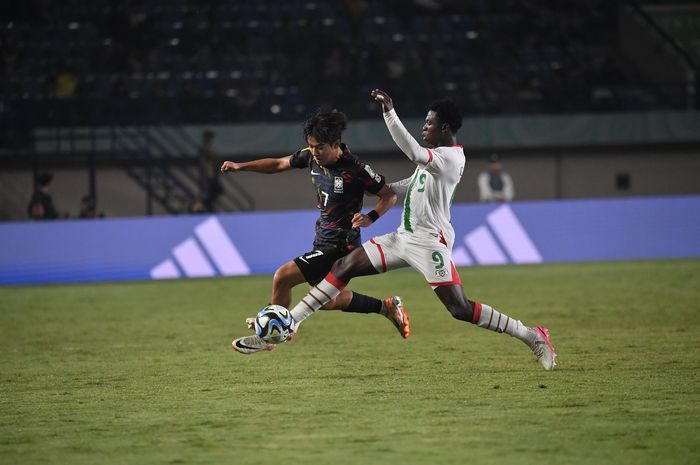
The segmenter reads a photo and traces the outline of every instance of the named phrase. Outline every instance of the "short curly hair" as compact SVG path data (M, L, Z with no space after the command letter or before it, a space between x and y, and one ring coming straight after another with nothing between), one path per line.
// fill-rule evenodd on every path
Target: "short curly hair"
M451 132L456 133L461 128L463 121L462 115L456 104L451 99L442 99L434 102L430 105L429 110L435 111L438 118L441 123L446 123L450 126Z
M304 134L305 140L312 136L320 143L330 144L341 139L341 135L347 126L347 118L345 114L335 109L331 109L327 107L321 107L315 112L307 117L304 123Z

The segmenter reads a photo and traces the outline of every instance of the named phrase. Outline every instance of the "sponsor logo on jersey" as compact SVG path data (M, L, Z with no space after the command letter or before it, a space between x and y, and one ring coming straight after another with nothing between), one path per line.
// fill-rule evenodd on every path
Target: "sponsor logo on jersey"
M343 178L339 176L335 176L334 179L334 192L337 193L343 193L343 187L344 185Z
M373 171L371 167L367 164L365 164L364 167L365 171L377 182L379 183L381 180L381 176Z

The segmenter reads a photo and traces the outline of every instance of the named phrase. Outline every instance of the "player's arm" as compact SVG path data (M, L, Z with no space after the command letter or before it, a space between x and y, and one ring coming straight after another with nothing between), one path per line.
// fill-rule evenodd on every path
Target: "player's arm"
M409 186L412 176L402 180L396 181L392 183L388 183L388 186L399 196L405 196Z
M264 158L246 162L241 162L225 161L220 168L222 173L228 172L249 171L267 174L272 174L293 169L290 163L291 155L278 158Z
M393 101L386 92L376 89L371 92L372 98L381 106L386 124L392 137L395 142L411 161L415 163L425 165L429 163L431 159L430 152L419 144L411 135L401 122L393 107Z
M397 196L393 189L387 185L385 185L376 193L379 198L372 211L368 212L368 214L356 213L353 218L352 223L353 228L365 227L369 226L396 204Z

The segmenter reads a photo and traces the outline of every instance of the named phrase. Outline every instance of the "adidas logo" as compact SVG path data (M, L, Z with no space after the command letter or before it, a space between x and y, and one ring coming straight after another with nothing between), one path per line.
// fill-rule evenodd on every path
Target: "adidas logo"
M245 275L250 274L250 269L216 217L212 216L195 227L194 236L183 241L172 249L172 258L167 258L150 270L151 279L170 279L183 277L204 277Z
M503 205L487 215L486 224L478 227L467 234L463 238L464 246L458 245L456 240L453 249L453 260L456 266L469 266L474 264L485 265L539 263L543 261L538 250L512 210L509 205Z
M250 274L250 268L241 255L217 218L212 216L196 226L194 230L194 236L186 239L172 249L172 256L167 258L150 270L151 279L164 279L246 275ZM463 236L463 246L456 241L453 250L452 259L456 266L486 265L538 263L542 262L543 258L509 205L504 205L489 213L486 218L486 224L480 226Z

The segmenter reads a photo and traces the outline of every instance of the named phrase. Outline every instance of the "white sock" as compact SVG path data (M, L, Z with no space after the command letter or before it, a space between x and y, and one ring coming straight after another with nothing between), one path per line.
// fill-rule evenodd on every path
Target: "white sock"
M483 303L477 303L475 310L475 319L478 318L475 322L478 326L500 333L504 332L525 342L529 342L529 328L520 321L512 318Z
M341 292L345 288L346 284L339 280L329 272L325 279L312 288L290 312L297 326L316 311L330 301L336 298Z

